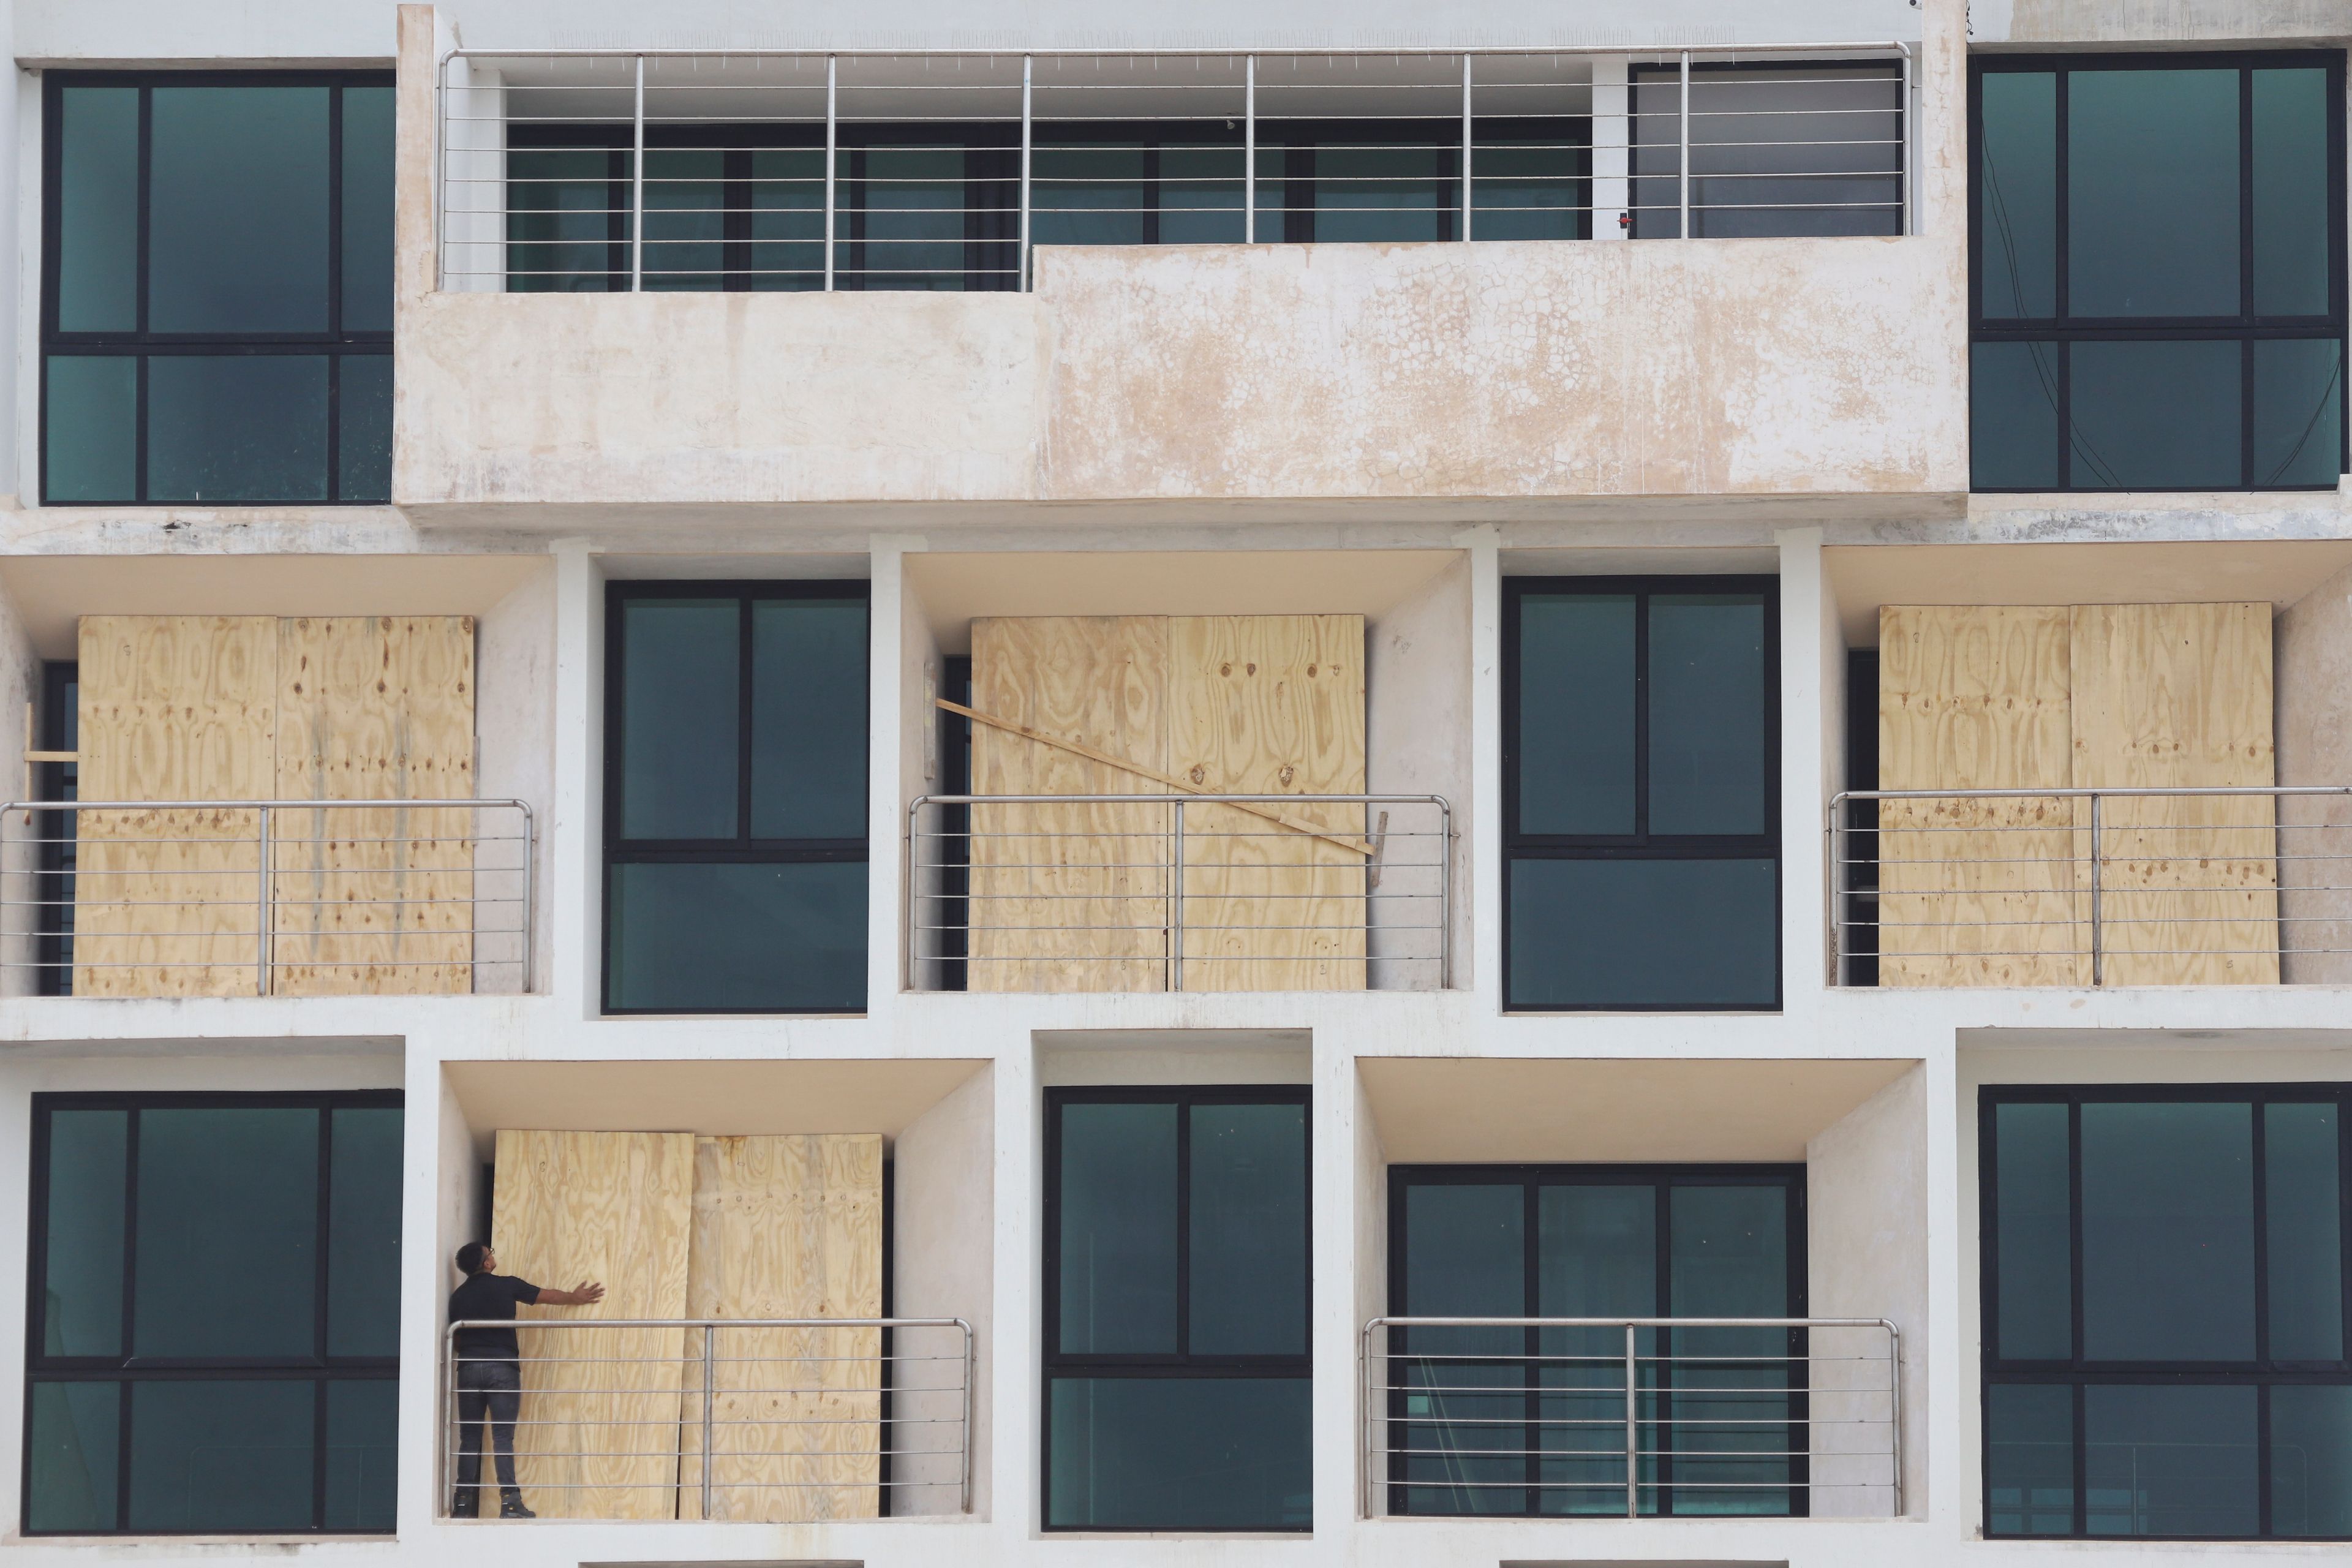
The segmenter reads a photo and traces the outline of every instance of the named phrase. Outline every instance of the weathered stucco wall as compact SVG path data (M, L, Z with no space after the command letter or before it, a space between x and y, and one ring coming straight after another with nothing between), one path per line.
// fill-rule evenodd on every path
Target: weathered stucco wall
M1974 0L1969 15L1974 42L2070 45L2125 42L2206 44L2259 40L2338 39L2352 34L2352 0Z

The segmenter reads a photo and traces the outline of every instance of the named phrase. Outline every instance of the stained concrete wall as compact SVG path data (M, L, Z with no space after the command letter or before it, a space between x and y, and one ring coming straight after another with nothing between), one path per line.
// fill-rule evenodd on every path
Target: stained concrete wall
M2352 784L2352 568L2346 568L2288 608L2275 622L2274 675L2277 778L2282 784ZM2340 871L2352 858L2324 859L2317 857L2352 857L2352 799L2285 797L2280 802L2281 849L2282 980L2289 984L2341 984L2352 981L2352 893Z
M2352 34L2352 0L1974 0L1969 8L1972 37L1977 43L2071 45L2104 43L2172 43L2203 46L2241 42L2337 41Z

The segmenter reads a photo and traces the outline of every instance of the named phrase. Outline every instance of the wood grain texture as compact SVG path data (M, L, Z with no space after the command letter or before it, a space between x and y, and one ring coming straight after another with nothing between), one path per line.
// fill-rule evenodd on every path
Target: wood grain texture
M1361 616L1171 617L1167 626L1169 768L1195 787L1229 794L1361 794L1366 786L1365 627ZM1183 984L1186 990L1233 991L1362 989L1365 984L1364 858L1230 807L1188 805L1185 814L1182 922ZM1300 805L1284 815L1321 829L1360 839L1366 826L1362 806Z
M2268 786L2274 783L2272 612L2267 603L2076 606L2070 620L2074 674L2073 783L2098 788ZM2277 872L2273 803L2268 796L2137 799L2120 796L2103 801L2101 843L2102 981L2108 985L2274 984L2279 981Z
M265 799L274 789L277 622L268 616L84 616L79 631L79 795L85 800ZM261 895L257 812L218 810L81 814L76 895L74 994L102 996L252 995L257 993Z
M1048 993L1165 989L1169 811L1162 805L1087 805L975 806L972 813L970 988L976 991ZM972 622L973 708L1159 772L1166 771L1167 624L1163 617L982 617ZM1149 779L987 726L975 725L972 739L972 794L1120 795L1161 793Z
M609 1293L594 1308L520 1308L523 1320L678 1318L686 1316L696 1141L690 1133L499 1131L497 1140L493 1240L503 1271L554 1289L601 1279ZM524 1396L516 1438L518 1478L530 1505L544 1517L627 1520L674 1519L686 1330L678 1329L525 1331L520 1331Z
M2063 797L1997 801L1882 801L1879 815L1879 981L1884 986L2083 985L2089 981L2087 909L2075 872L2077 808ZM1881 608L1878 783L1881 789L2063 789L2072 783L2069 612L2052 606L1926 607L1886 605Z
M688 1315L719 1318L871 1318L882 1315L883 1142L879 1135L709 1137L697 1140ZM882 1333L879 1330L725 1330L713 1342L712 1519L780 1522L878 1517ZM680 1518L700 1519L702 1514L701 1344L690 1334L681 1464Z
M467 812L375 810L281 814L272 826L275 903L274 990L282 994L463 994L471 991L473 823ZM475 794L475 626L471 617L302 617L278 622L278 706L276 795L286 799L462 798Z

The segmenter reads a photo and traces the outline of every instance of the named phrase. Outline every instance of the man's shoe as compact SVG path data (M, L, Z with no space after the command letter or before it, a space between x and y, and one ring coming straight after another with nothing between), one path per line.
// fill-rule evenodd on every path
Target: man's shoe
M499 1517L502 1519L532 1519L538 1516L525 1506L520 1493L506 1493L502 1498Z
M463 1519L478 1518L478 1493L472 1488L467 1488L457 1494L453 1500L449 1517Z

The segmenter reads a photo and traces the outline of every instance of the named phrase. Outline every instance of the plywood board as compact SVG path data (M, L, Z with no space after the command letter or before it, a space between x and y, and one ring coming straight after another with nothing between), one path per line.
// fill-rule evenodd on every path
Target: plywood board
M1891 986L2084 984L2089 982L2087 910L2076 876L2075 805L2062 797L1881 802L1879 816L1879 983ZM1880 613L1880 789L2063 789L2072 783L2068 611L2055 606L1885 606Z
M274 907L273 987L282 994L463 994L471 991L473 823L470 812L373 810L279 814L273 823ZM475 639L472 617L294 617L278 622L277 795L283 799L463 798L474 795Z
M277 621L269 616L85 616L79 630L79 795L85 801L268 799L274 788ZM256 811L213 809L79 815L73 993L104 996L252 995L257 993L263 891Z
M497 1141L492 1239L503 1270L554 1289L601 1279L608 1295L594 1308L520 1308L523 1320L675 1318L686 1316L695 1151L691 1133L499 1131ZM524 1330L520 1334L524 1397L516 1438L518 1478L528 1503L544 1517L629 1520L675 1518L685 1330Z
M969 985L971 990L1011 992L1155 991L1166 988L1166 926L1170 909L1166 806L1084 804L983 806L972 809ZM972 623L973 708L1161 773L1166 771L1167 622L1154 616L982 618ZM972 794L1112 795L1164 793L1152 780L983 725L973 726Z
M1360 615L1171 617L1168 624L1169 768L1196 787L1228 794L1362 794L1366 788L1364 622ZM1226 806L1188 805L1184 810L1181 940L1184 989L1210 991L1362 989L1365 984L1365 860L1362 855ZM1284 807L1285 817L1360 841L1367 826L1360 805Z
M2270 786L2274 783L2271 606L2266 603L2079 605L2071 612L2074 784L2096 788ZM2101 977L2105 984L2276 984L2279 978L2274 805L2270 796L2140 798L2118 795L2103 799L2100 842Z
M874 1318L882 1315L883 1215L880 1135L710 1137L697 1140L688 1315L719 1319ZM877 1517L880 1493L882 1331L867 1330L729 1330L712 1341L711 1519L782 1522ZM681 1463L680 1518L703 1519L702 1349L699 1333L690 1336Z

